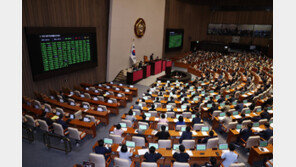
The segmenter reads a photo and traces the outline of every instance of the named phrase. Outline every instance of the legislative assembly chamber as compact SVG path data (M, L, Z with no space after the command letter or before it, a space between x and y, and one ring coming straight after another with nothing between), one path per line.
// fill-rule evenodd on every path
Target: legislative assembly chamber
M186 167L273 167L273 0L267 0L124 0L22 0L22 163L22 167Z

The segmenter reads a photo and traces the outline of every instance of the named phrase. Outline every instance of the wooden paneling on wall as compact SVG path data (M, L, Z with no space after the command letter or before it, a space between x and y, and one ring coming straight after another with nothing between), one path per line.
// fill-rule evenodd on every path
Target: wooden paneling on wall
M232 36L221 36L207 35L207 28L209 23L240 24L273 24L273 11L211 11L210 6L206 5L201 5L189 3L184 1L176 0L166 0L165 23L165 28L184 28L184 35L183 48L181 51L167 52L167 54L163 48L164 57L172 57L177 56L182 54L186 51L190 51L190 41L194 41L196 40L200 41L204 40L213 41L223 42L227 43L232 42ZM240 43L245 44L250 44L252 40L255 45L267 46L269 42L269 38L262 38L240 37ZM164 37L164 46L165 48L165 35Z
M92 83L106 81L107 50L108 30L109 6L109 0L23 0L22 24L23 28L22 41L22 95L33 97L33 92L35 91L47 93L48 89L61 90L62 86L71 88L81 82L87 82ZM62 75L39 81L33 82L27 46L26 36L24 31L24 27L96 27L97 35L97 45L98 65L97 67L74 72L69 74Z

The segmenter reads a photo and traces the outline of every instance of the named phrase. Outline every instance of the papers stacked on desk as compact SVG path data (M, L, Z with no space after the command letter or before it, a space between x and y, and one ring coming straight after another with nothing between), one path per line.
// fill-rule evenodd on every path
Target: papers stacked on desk
M159 121L159 118L155 118L155 121Z
M60 117L56 115L54 116L50 119L55 120L59 118Z
M155 130L154 129L151 133L153 134L151 135L154 135L158 132Z
M245 114L246 117L249 117L251 115L249 114Z
M197 135L197 132L196 131L192 131L192 135Z
M268 152L270 151L266 148L264 147L258 147L260 151L264 152Z
M127 128L122 128L122 130L127 131Z
M271 127L273 128L273 123L271 123L270 126Z
M188 156L193 156L193 154L191 150L186 150L186 152L190 155Z
M264 130L259 127L253 127L252 129L257 132L260 132Z
M240 130L242 129L236 129L237 132L240 133Z
M181 108L177 108L177 111L182 111L182 109Z
M177 121L178 123L178 119L174 119L175 124Z
M248 95L247 94L243 94L242 97L247 97Z
M182 132L179 132L180 137L182 134Z
M225 116L221 117L218 117L218 118L220 121L224 119Z
M203 137L204 136L207 136L209 134L206 132L202 132Z
M237 119L243 118L239 115L236 115L234 117Z
M147 152L149 151L147 147L146 149L138 149L138 155L143 155Z
M273 110L268 110L267 112L271 114L273 113Z
M243 104L248 107L253 103L248 102L249 103Z

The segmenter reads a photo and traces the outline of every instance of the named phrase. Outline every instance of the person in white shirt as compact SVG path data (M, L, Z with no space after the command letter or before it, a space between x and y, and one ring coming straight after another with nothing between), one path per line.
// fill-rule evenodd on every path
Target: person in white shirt
M129 167L131 164L131 159L130 158L133 154L132 149L128 152L127 146L124 144L121 146L121 149L119 153L119 158L125 159L129 160L129 165L130 163Z
M161 119L160 117L159 123L168 123L168 121L165 117L165 114L161 114Z
M123 131L125 130L121 129L121 125L119 124L117 124L116 127L113 132L115 136L116 135L122 136L121 135L125 132Z
M228 167L233 163L237 162L238 156L238 154L234 153L235 147L231 142L229 145L229 150L231 151L224 152L221 157L221 158L223 161L222 163L224 167Z

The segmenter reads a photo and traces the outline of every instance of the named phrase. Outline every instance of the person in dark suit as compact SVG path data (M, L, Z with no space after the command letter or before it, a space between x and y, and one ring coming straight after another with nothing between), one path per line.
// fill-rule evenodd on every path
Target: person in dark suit
M270 124L268 123L263 124L265 125L266 129L264 130L259 133L260 137L261 137L265 140L269 140L272 135L273 137L273 131L274 130L270 129Z
M155 106L156 105L152 104L150 109L148 110L151 111L155 111Z
M153 54L154 56L153 52L150 56L150 61L153 61Z
M68 128L68 126L67 122L63 121L62 117L63 119L63 114L60 114L59 116L59 120L58 118L57 123L61 124L64 130ZM68 120L70 120L69 118Z
M46 121L46 122L48 126L52 126L53 122L50 118L46 117L46 112L43 112L41 116L41 119L45 121Z
M140 116L142 116L142 120L138 121L140 122L144 122L149 124L148 125L151 123L147 120L146 119L146 115L144 114L142 115Z
M242 141L242 139L246 142L248 138L252 135L252 130L251 130L253 125L252 124L248 124L246 129L241 130L243 129L241 129L239 136L240 141Z
M143 94L146 96L152 96L149 94L150 90L148 89L146 93Z
M270 120L270 116L268 112L266 112L268 111L264 109L262 113L260 114L260 118L263 119L267 119L269 121Z
M104 155L105 159L109 158L107 157L109 156L105 154L111 153L111 147L108 148L104 147L104 142L102 139L98 141L98 146L94 147L96 148L94 149L96 154L100 154Z
M198 113L196 113L195 119L194 117L192 121L194 126L195 123L196 124L202 123L201 122L200 114Z
M179 140L179 143L183 143L181 142L185 139L192 139L192 132L189 131L191 130L190 126L187 126L186 129L187 130L183 132Z
M202 143L207 143L208 140L212 138L214 138L214 133L211 129L211 131L209 131L209 136L205 137L201 142Z
M184 145L181 144L179 147L179 151L181 152L176 152L173 154L173 158L178 162L188 162L189 158L190 158L189 154L185 152L185 148Z
M159 153L155 153L155 149L156 150L154 146L151 146L149 149L149 153L147 152L144 154L145 162L157 162L157 160L158 160L163 156Z
M165 140L170 138L170 136L169 132L166 131L166 126L164 125L161 126L161 131L157 132L155 136L158 137L158 140L163 139Z
M236 111L237 111L241 112L244 107L244 105L240 99L239 103L235 106Z

